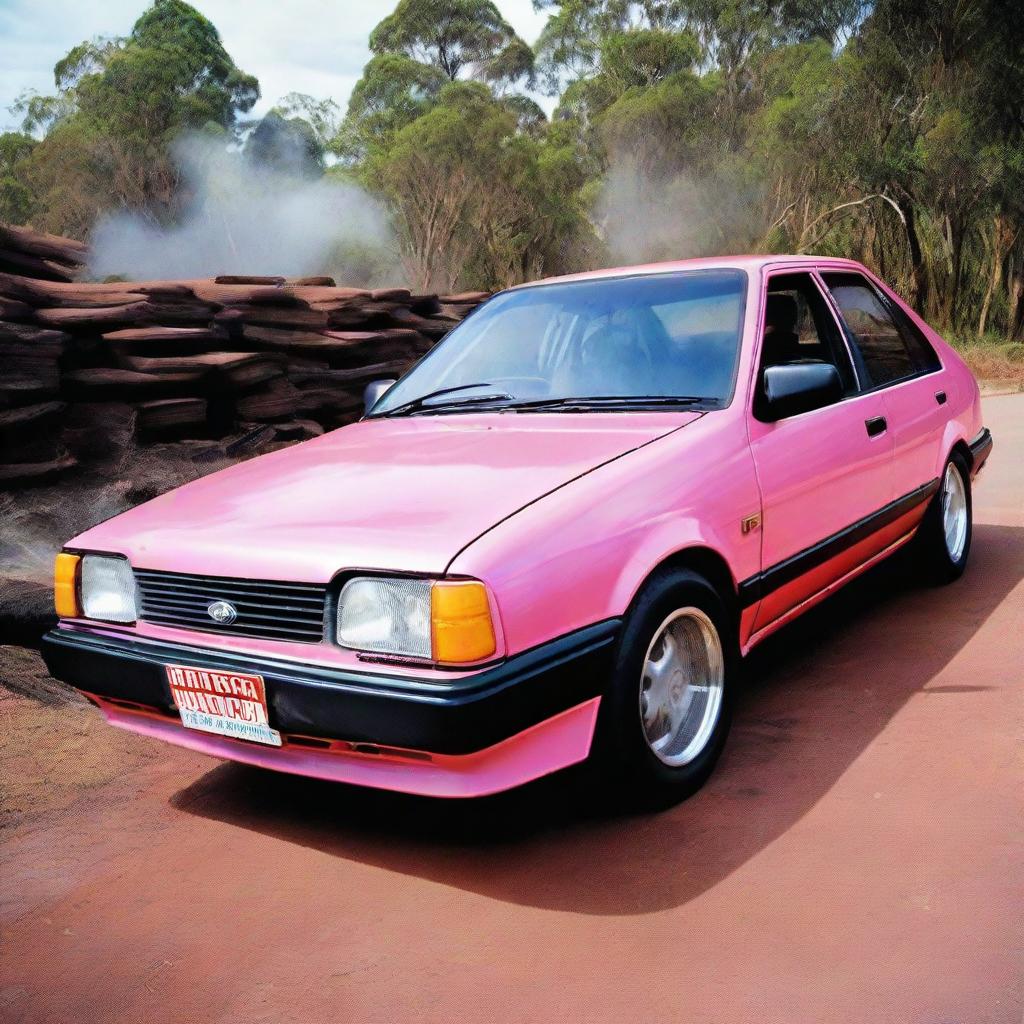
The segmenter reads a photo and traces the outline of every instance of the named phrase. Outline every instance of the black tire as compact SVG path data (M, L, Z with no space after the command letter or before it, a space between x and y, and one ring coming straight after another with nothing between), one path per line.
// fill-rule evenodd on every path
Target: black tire
M932 499L914 539L914 557L920 571L926 580L937 585L948 584L958 579L964 572L970 553L973 529L973 511L970 469L966 459L959 451L954 451L949 457L939 480L939 489ZM950 467L960 475L966 502L966 537L958 556L951 553L947 542L943 515L944 483Z
M657 809L675 804L696 792L710 775L724 747L731 723L732 690L739 663L736 618L712 584L694 571L670 568L658 570L647 582L627 614L618 646L611 678L602 699L591 762L605 785L630 808ZM689 606L700 610L711 622L721 642L724 685L717 719L701 751L686 764L673 766L660 759L648 744L641 716L640 697L644 667L648 651L662 625L673 612Z

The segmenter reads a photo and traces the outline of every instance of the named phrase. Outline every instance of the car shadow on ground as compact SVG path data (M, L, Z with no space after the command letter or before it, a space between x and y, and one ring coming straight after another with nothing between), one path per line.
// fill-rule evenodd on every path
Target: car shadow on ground
M523 905L601 915L646 913L683 904L709 889L792 827L823 797L908 700L923 691L931 697L988 689L984 679L971 678L969 662L957 681L933 686L929 683L970 643L981 625L1024 576L1024 528L977 525L970 570L955 586L934 589L918 586L902 557L880 566L760 646L748 661L729 744L713 778L697 796L665 812L642 815L621 813L578 771L566 772L508 794L477 801L444 801L366 790L227 764L217 767L171 798L178 809L357 861Z

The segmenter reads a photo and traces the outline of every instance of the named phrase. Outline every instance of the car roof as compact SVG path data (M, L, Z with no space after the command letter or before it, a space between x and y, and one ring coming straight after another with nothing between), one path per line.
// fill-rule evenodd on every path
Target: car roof
M557 283L657 274L706 269L737 269L753 273L770 266L774 267L787 265L802 266L810 265L864 270L861 264L849 259L796 254L761 254L757 255L735 255L704 257L603 269L547 278L515 286L517 288L526 288Z

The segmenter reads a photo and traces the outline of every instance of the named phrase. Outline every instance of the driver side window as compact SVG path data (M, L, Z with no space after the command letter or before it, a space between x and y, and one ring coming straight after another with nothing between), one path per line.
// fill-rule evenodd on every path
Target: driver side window
M763 414L765 401L764 376L766 368L779 365L825 363L835 367L842 383L844 396L857 392L857 381L848 352L824 296L810 272L772 275L768 280L755 413Z

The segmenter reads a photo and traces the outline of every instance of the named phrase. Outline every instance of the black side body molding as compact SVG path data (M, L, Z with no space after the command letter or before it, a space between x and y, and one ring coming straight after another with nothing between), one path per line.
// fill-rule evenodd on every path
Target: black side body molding
M939 490L939 480L934 479L853 524L739 584L738 590L741 607L749 607L769 594L798 578L887 526L929 499Z

